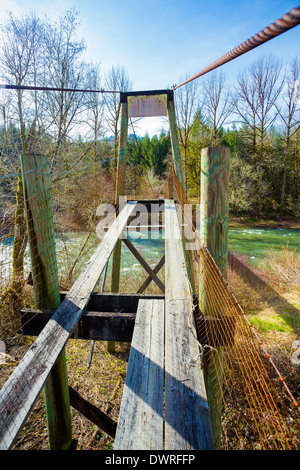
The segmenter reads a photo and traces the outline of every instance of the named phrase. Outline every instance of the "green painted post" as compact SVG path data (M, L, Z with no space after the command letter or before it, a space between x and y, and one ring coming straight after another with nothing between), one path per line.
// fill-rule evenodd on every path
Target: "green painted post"
M120 197L124 195L124 185L127 154L128 136L128 107L127 102L121 102L121 109L120 133L119 142L119 148L117 172L116 190L115 197L115 203L120 205ZM122 241L120 238L117 242L113 252L112 265L111 292L119 292L120 276L121 253ZM111 341L107 341L107 349L110 353L115 351L115 342Z
M39 155L30 155L26 154L21 156L21 164L23 181L27 228L31 259L31 265L36 308L57 308L60 303L60 295L56 260L55 239L51 200L50 173L47 157ZM45 392L49 442L49 448L55 450L70 450L72 441L72 434L67 371L65 353L64 349L53 367L45 387Z
M174 101L168 98L167 105L168 115L170 130L171 143L173 160L174 164L175 173L178 178L180 182L182 187L184 187L183 175L181 159L180 144L179 145L178 131L176 121L176 117L175 110Z
M229 161L230 153L229 148L223 147L204 148L201 152L201 188L200 211L200 236L202 241L214 259L222 274L226 280L227 272L228 248L228 218L229 172ZM222 401L223 367L223 347L217 347L215 351L208 347L205 351L204 360L203 364L206 383L207 393L216 449L220 449L221 443L221 423ZM209 304L210 300L207 291L205 266L200 266L199 293L199 305L201 312L209 314Z
M128 106L126 101L121 104L120 130L119 141L119 151L118 155L117 176L117 181L115 197L115 203L118 204L119 200L119 196L124 196L124 187L125 171L127 160L128 135Z

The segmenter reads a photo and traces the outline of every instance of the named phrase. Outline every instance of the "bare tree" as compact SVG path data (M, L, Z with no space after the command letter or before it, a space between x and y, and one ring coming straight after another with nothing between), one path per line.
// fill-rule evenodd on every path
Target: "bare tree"
M104 136L104 100L103 95L96 92L88 94L87 101L87 118L86 122L90 133L92 138L92 150L94 162L97 160L98 148L99 139ZM94 90L100 90L101 86L100 72L100 68L98 64L96 65L90 64L88 68L86 77L87 83L87 88Z
M10 14L8 19L2 27L2 35L0 61L1 71L6 83L17 85L40 85L53 86L61 88L75 88L81 84L84 76L84 65L80 58L85 46L83 42L76 39L76 30L78 25L76 12L70 11L64 14L55 25L46 20L42 21L33 14L27 14L17 18ZM47 139L48 151L54 161L71 130L76 116L81 109L83 102L83 94L60 92L48 92L32 91L17 89L13 96L11 107L13 112L11 117L13 121L20 130L20 136L23 153L46 152L45 143ZM19 166L16 194L16 204L13 255L13 273L11 287L8 292L17 299L23 284L24 273L23 264L23 257L26 246L26 236L24 212L24 199L21 172ZM52 133L52 138L46 138L46 130L48 135Z
M41 67L41 53L43 37L43 23L33 14L27 14L19 18L14 18L11 13L8 20L2 27L2 40L0 62L4 79L9 84L13 84L19 86L36 84ZM24 153L34 151L37 145L37 125L39 110L39 105L37 93L19 90L15 93L16 98L13 102L14 108L14 114L17 118L17 124L20 129L20 134L22 145L22 150Z
M261 215L263 199L266 189L266 179L263 178L263 173L266 163L266 142L267 134L277 117L276 104L282 88L282 80L280 77L280 66L278 62L270 56L261 58L257 61L247 70L238 77L235 92L235 111L239 116L241 121L245 126L245 137L249 139L251 143L251 152L256 174L257 194L257 205L259 213Z
M222 128L227 122L233 110L233 104L229 90L226 85L225 76L223 73L217 71L210 74L204 79L202 84L203 104L203 112L206 116L206 120L203 123L211 135L212 145L217 146L223 137L219 135Z
M198 82L193 81L177 89L175 96L175 102L177 125L179 133L179 140L182 150L183 148L184 178L186 195L188 190L187 183L187 173L188 165L189 149L191 142L191 138L194 122L195 124L195 116L199 106L198 93ZM183 81L181 78L179 84Z
M289 66L285 76L283 90L281 97L281 105L275 105L282 123L284 140L284 156L281 192L281 202L280 213L283 214L285 208L286 186L287 174L288 168L291 163L292 155L292 140L300 128L300 63L298 58L295 58Z
M82 55L86 47L84 41L77 39L78 18L78 12L73 10L69 10L62 15L57 23L53 24L48 24L45 33L45 53L46 73L45 78L47 86L61 88L84 88L84 81L86 69L86 65L82 59ZM78 124L80 113L84 111L85 107L85 93L58 91L56 92L47 92L47 99L48 119L51 124L50 128L53 139L52 142L52 148L48 151L53 165L58 156L60 149L65 146L67 137L70 137L74 127Z
M15 19L11 13L8 19L2 27L2 35L0 61L3 75L7 83L19 86L36 83L41 64L39 52L42 43L43 27L39 19L33 14L27 14ZM23 259L26 246L26 239L23 186L20 165L19 167L17 181L15 218L11 284L5 293L5 297L10 296L12 304L17 311L20 306L20 294L24 280L24 270ZM23 153L35 152L38 144L38 134L37 129L39 106L37 94L16 90L11 104L17 124L20 130L20 136Z

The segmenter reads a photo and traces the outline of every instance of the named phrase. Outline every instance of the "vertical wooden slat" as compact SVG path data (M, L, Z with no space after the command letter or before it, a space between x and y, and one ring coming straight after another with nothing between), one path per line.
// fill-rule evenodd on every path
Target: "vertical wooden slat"
M180 182L182 187L184 187L183 175L181 159L180 144L179 145L178 130L176 120L174 101L168 99L167 107L170 130L171 143L173 160L174 164L175 173L178 178Z
M213 449L213 440L204 380L202 371L199 365L199 350L193 312L193 301L185 261L181 236L181 231L174 202L165 200L165 207L165 354L165 450L204 450Z
M36 307L40 309L45 308L57 308L60 303L60 297L56 259L55 240L52 211L49 167L47 157L39 155L22 155L21 157L28 237L30 250L33 284ZM58 450L71 449L72 435L67 371L65 354L64 349L53 367L45 387L45 392L49 442L49 448Z
M117 179L116 186L115 203L118 204L119 200L119 196L124 196L124 184L125 172L127 160L128 134L128 107L127 103L121 103L120 131L119 140L119 148L117 168Z
M201 192L200 215L200 236L202 241L214 259L224 277L226 278L228 255L228 203L229 181L229 149L225 147L204 148L201 153ZM222 398L223 370L223 347L217 347L216 350L210 349L206 349L204 357L204 369L207 393L216 448L219 449L221 445L221 420ZM206 280L207 274L204 264L200 269L199 292L199 306L204 315L209 312L209 302L210 302Z
M117 169L117 179L116 184L115 203L118 207L120 203L120 197L124 195L124 184L126 165L127 150L128 128L128 108L127 103L121 103L121 119L120 126L119 149ZM119 292L120 273L121 251L121 240L119 240L115 248L113 253L112 270L112 275L111 288L112 292Z

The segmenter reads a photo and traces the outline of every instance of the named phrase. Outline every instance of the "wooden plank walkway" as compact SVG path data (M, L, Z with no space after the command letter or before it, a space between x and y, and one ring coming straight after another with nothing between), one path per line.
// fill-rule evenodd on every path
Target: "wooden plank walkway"
M204 380L199 359L199 349L194 321L192 296L187 273L181 237L181 228L179 224L174 202L166 200L165 207L165 300L140 300L133 337L114 448L120 450L205 450L214 449L214 445Z
M126 377L116 435L114 450L132 450L136 449L143 450L152 449L159 450L163 448L163 406L164 384L164 300L140 300L137 313Z
M165 423L165 450L182 449L186 450L199 449L213 449L214 447L204 380L199 363L199 349L193 313L193 300L186 267L181 234L181 228L179 224L174 202L165 200L165 262L166 266L165 321Z
M40 393L47 379L54 364L72 333L86 306L116 243L135 207L135 203L128 203L104 236L95 252L87 264L85 269L76 281L51 319L28 351L19 365L14 371L0 392L0 449L10 449L18 433Z

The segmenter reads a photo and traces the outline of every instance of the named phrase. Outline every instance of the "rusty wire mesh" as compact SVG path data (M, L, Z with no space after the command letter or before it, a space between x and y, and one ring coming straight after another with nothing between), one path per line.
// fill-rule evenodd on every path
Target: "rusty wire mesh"
M212 256L202 242L194 224L192 210L182 187L172 167L167 184L167 195L173 190L173 196L178 204L178 213L181 218L183 228L182 232L189 277L193 293L198 300L195 313L198 336L201 347L210 346L205 353L211 356L212 365L209 370L209 379L214 395L216 409L222 410L222 448L231 448L231 444L225 443L230 434L240 447L251 449L276 450L282 449L286 450L299 449L300 435L300 407L290 390L287 384L231 290ZM219 354L212 354L212 347Z
M2 237L10 236L10 244L6 246L1 243L1 262L10 269L1 272L1 337L6 346L9 360L4 356L4 363L1 369L1 391L0 408L1 448L5 448L12 442L15 431L19 429L22 424L22 417L13 415L21 402L29 397L25 385L30 374L39 375L38 364L28 364L28 368L22 370L22 377L14 373L13 365L17 366L17 362L22 359L28 348L26 341L19 341L21 330L29 320L24 310L25 307L54 308L60 304L60 297L57 273L55 246L51 201L50 177L47 158L39 156L24 156L26 161L26 167L20 166L19 171L15 174L16 198L10 212L9 224L4 224ZM18 346L18 358L11 356L16 350ZM11 379L8 386L7 375L9 370Z

